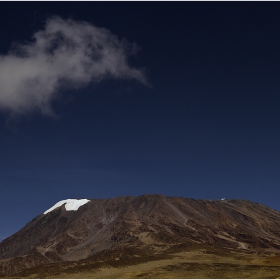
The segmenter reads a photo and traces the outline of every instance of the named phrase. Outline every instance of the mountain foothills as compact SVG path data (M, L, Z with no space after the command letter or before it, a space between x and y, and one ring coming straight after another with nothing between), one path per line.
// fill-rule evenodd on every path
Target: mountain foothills
M262 263L263 272L267 268L267 277L275 277L274 270L280 275L280 213L263 205L245 200L199 200L177 197L169 197L161 195L143 195L138 197L131 196L108 199L86 199L80 200L70 199L59 202L51 208L36 217L20 230L0 243L0 276L6 278L12 277L67 278L101 278L103 277L96 272L109 267L115 269L120 264L123 272L129 268L135 267L144 263L151 263L155 266L166 264L166 271L173 271L169 278L184 277L211 277L203 274L174 274L174 269L181 272L202 271L199 267L189 267L195 259L202 261L199 265L203 265L203 255L207 255L208 261L213 259L212 268L214 264L234 265L231 260L239 261L246 260L246 264L251 270ZM139 267L139 271L135 274L128 270L127 274L103 275L108 278L151 278L163 277L159 274L137 273L145 269ZM235 274L212 274L213 277L226 277L235 278ZM82 271L96 271L91 274L76 274ZM251 274L244 274L237 277L250 278ZM274 262L268 264L269 259ZM169 274L164 274L167 279Z

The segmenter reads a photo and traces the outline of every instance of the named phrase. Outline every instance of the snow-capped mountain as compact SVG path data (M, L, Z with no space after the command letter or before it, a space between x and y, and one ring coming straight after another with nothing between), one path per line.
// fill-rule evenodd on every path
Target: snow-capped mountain
M233 200L225 199L212 201L154 195L143 195L138 197L119 197L111 199L67 199L59 202L35 218L19 231L0 243L0 271L2 275L22 271L28 268L44 264L79 260L89 258L93 258L102 252L109 252L113 256L115 251L125 248L128 258L133 255L147 255L160 254L175 246L183 248L192 244L198 244L227 249L265 252L280 252L280 213L263 205L243 200Z

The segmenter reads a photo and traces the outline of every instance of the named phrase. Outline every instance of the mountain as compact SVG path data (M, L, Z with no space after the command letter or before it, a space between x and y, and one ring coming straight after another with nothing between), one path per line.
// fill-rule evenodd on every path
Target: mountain
M280 213L263 205L245 200L199 200L177 197L169 197L161 195L143 195L138 197L131 196L108 199L86 199L80 200L70 199L59 202L49 209L36 217L20 230L0 243L0 275L10 275L35 267L51 264L60 264L90 260L98 262L105 258L115 260L159 256L174 249L183 251L190 246L210 247L226 251L280 254Z

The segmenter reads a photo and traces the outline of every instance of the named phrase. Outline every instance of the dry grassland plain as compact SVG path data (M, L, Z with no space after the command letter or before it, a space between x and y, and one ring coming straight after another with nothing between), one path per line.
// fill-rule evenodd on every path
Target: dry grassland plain
M109 263L104 263L98 266L87 264L86 265L73 263L64 269L50 270L42 268L40 269L27 271L20 275L14 275L8 278L29 278L72 279L129 279L134 278L154 279L158 278L173 279L191 279L198 278L203 279L224 278L238 279L243 278L247 279L251 278L256 279L260 278L271 279L275 279L280 277L280 256L275 254L250 254L247 252L238 253L233 251L229 252L222 252L199 249L199 250L184 252L179 252L167 255L160 255L149 260L143 260L139 261L136 259L128 264L119 259Z

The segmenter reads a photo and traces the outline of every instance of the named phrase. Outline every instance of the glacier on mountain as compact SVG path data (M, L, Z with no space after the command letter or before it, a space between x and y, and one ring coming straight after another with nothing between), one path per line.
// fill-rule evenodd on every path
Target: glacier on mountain
M44 214L46 214L63 205L64 203L66 211L75 211L79 209L79 207L83 206L84 205L89 202L91 201L87 199L68 199L57 202L54 206L53 206L44 212Z

